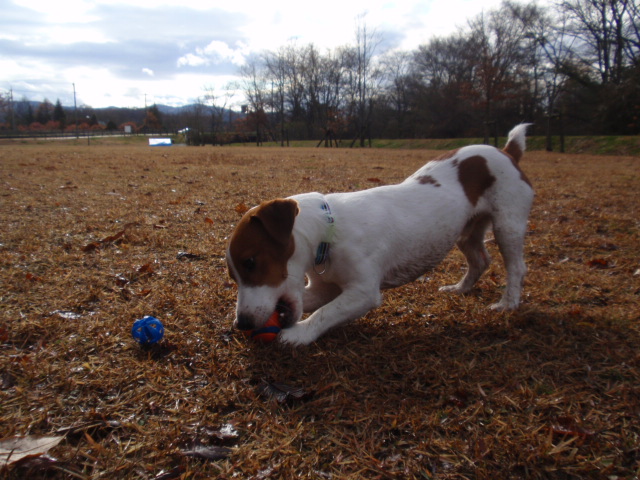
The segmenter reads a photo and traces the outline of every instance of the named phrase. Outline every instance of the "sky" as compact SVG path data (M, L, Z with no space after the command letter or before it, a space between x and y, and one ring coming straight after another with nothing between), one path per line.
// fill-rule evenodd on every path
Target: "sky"
M111 106L141 108L155 103L176 106L192 104L209 90L221 95L227 85L237 78L240 68L250 57L266 50L274 51L292 42L303 47L312 43L322 52L355 42L356 19L363 16L368 30L375 30L381 39L379 50L412 50L434 38L451 34L481 12L496 8L502 0L324 0L312 2L270 0L208 0L0 0L0 92L6 95L11 90L15 101L23 99L41 101L45 98L54 103L59 99L64 106L73 106L75 88L77 104L100 108Z

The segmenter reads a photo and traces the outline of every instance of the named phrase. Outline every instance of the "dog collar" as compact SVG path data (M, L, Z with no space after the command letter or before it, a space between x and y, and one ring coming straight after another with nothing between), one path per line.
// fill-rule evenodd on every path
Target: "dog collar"
M326 201L323 201L321 208L325 216L327 224L327 228L323 239L318 246L315 261L315 265L321 265L326 264L329 258L330 246L335 233L335 221L329 205ZM322 273L324 273L325 269Z

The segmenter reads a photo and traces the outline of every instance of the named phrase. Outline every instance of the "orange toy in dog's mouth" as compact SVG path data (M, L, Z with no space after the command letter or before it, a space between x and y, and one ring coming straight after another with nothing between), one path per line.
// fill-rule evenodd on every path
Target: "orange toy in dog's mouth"
M245 336L249 339L263 343L270 343L274 341L282 328L280 322L280 315L278 311L274 311L265 324L260 328L243 332Z

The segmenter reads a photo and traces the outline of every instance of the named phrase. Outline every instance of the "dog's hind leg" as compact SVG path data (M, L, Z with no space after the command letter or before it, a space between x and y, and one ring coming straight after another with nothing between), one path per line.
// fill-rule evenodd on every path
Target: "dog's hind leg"
M472 219L465 227L456 244L466 257L468 268L466 273L458 284L440 287L440 291L451 292L463 294L469 291L488 267L491 260L490 256L484 245L484 240L486 232L491 223L490 216L480 216Z
M498 303L491 305L491 309L496 310L510 310L515 309L519 306L521 293L525 276L527 271L523 253L524 247L524 239L527 227L526 222L521 224L504 224L496 223L494 226L494 234L501 254L503 258L507 274L506 287L502 297Z

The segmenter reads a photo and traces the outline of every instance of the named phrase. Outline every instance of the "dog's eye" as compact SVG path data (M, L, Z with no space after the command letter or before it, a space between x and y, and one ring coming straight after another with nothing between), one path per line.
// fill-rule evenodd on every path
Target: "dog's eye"
M254 257L249 257L242 262L243 268L249 272L252 272L256 267L256 261Z

